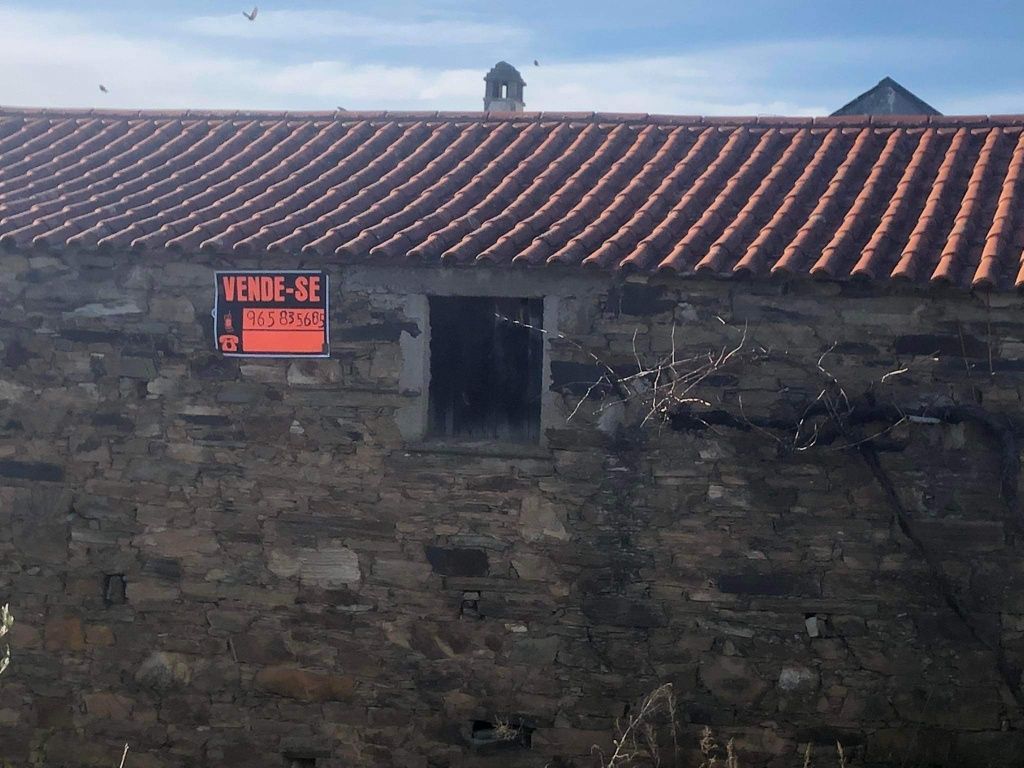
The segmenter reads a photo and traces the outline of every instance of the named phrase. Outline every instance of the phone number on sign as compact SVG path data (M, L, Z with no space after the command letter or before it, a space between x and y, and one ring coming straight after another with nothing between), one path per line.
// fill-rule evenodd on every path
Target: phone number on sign
M246 309L243 313L243 330L260 329L304 329L315 330L324 328L325 311L316 309Z

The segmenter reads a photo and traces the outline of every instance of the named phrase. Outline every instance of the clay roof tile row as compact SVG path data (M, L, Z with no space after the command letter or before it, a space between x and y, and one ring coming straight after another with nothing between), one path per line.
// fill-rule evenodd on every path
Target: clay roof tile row
M14 248L65 248L234 253L282 252L330 261L371 260L400 263L557 265L726 276L740 274L910 280L989 289L1024 288L1024 116L913 117L722 118L584 113L355 113L138 112L0 109L0 244Z

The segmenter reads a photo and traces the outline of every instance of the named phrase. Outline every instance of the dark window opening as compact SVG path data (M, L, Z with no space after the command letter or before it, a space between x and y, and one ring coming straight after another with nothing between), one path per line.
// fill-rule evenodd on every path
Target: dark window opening
M540 433L543 343L542 335L543 299L531 299L478 297L429 297L431 335L430 346L429 428L431 436L498 440L523 443L538 442Z
M127 602L126 589L126 581L123 574L109 574L104 576L103 585L103 598L106 605L119 605Z

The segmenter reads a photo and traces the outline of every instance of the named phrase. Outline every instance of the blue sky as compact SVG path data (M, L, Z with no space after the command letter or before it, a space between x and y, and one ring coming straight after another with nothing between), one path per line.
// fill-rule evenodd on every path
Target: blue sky
M497 60L506 59L524 71L528 109L628 111L692 114L827 114L889 74L944 113L1024 113L1024 57L1020 56L1024 2L913 2L769 0L524 0L496 3L449 0L427 3L404 0L193 0L150 2L143 0L0 0L0 104L25 106L288 109L481 109L482 75ZM260 9L254 23L241 16L255 1Z

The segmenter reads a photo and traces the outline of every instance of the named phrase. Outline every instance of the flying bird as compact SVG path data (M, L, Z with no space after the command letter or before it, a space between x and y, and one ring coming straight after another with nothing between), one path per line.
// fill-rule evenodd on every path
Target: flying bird
M251 22L254 21L257 16L258 12L258 7L254 7L251 12L247 12L243 11L243 15Z
M535 58L533 62L534 66L540 67L539 66L539 61L536 59Z
M105 85L101 84L99 84L99 90L103 93L109 93L109 91Z

